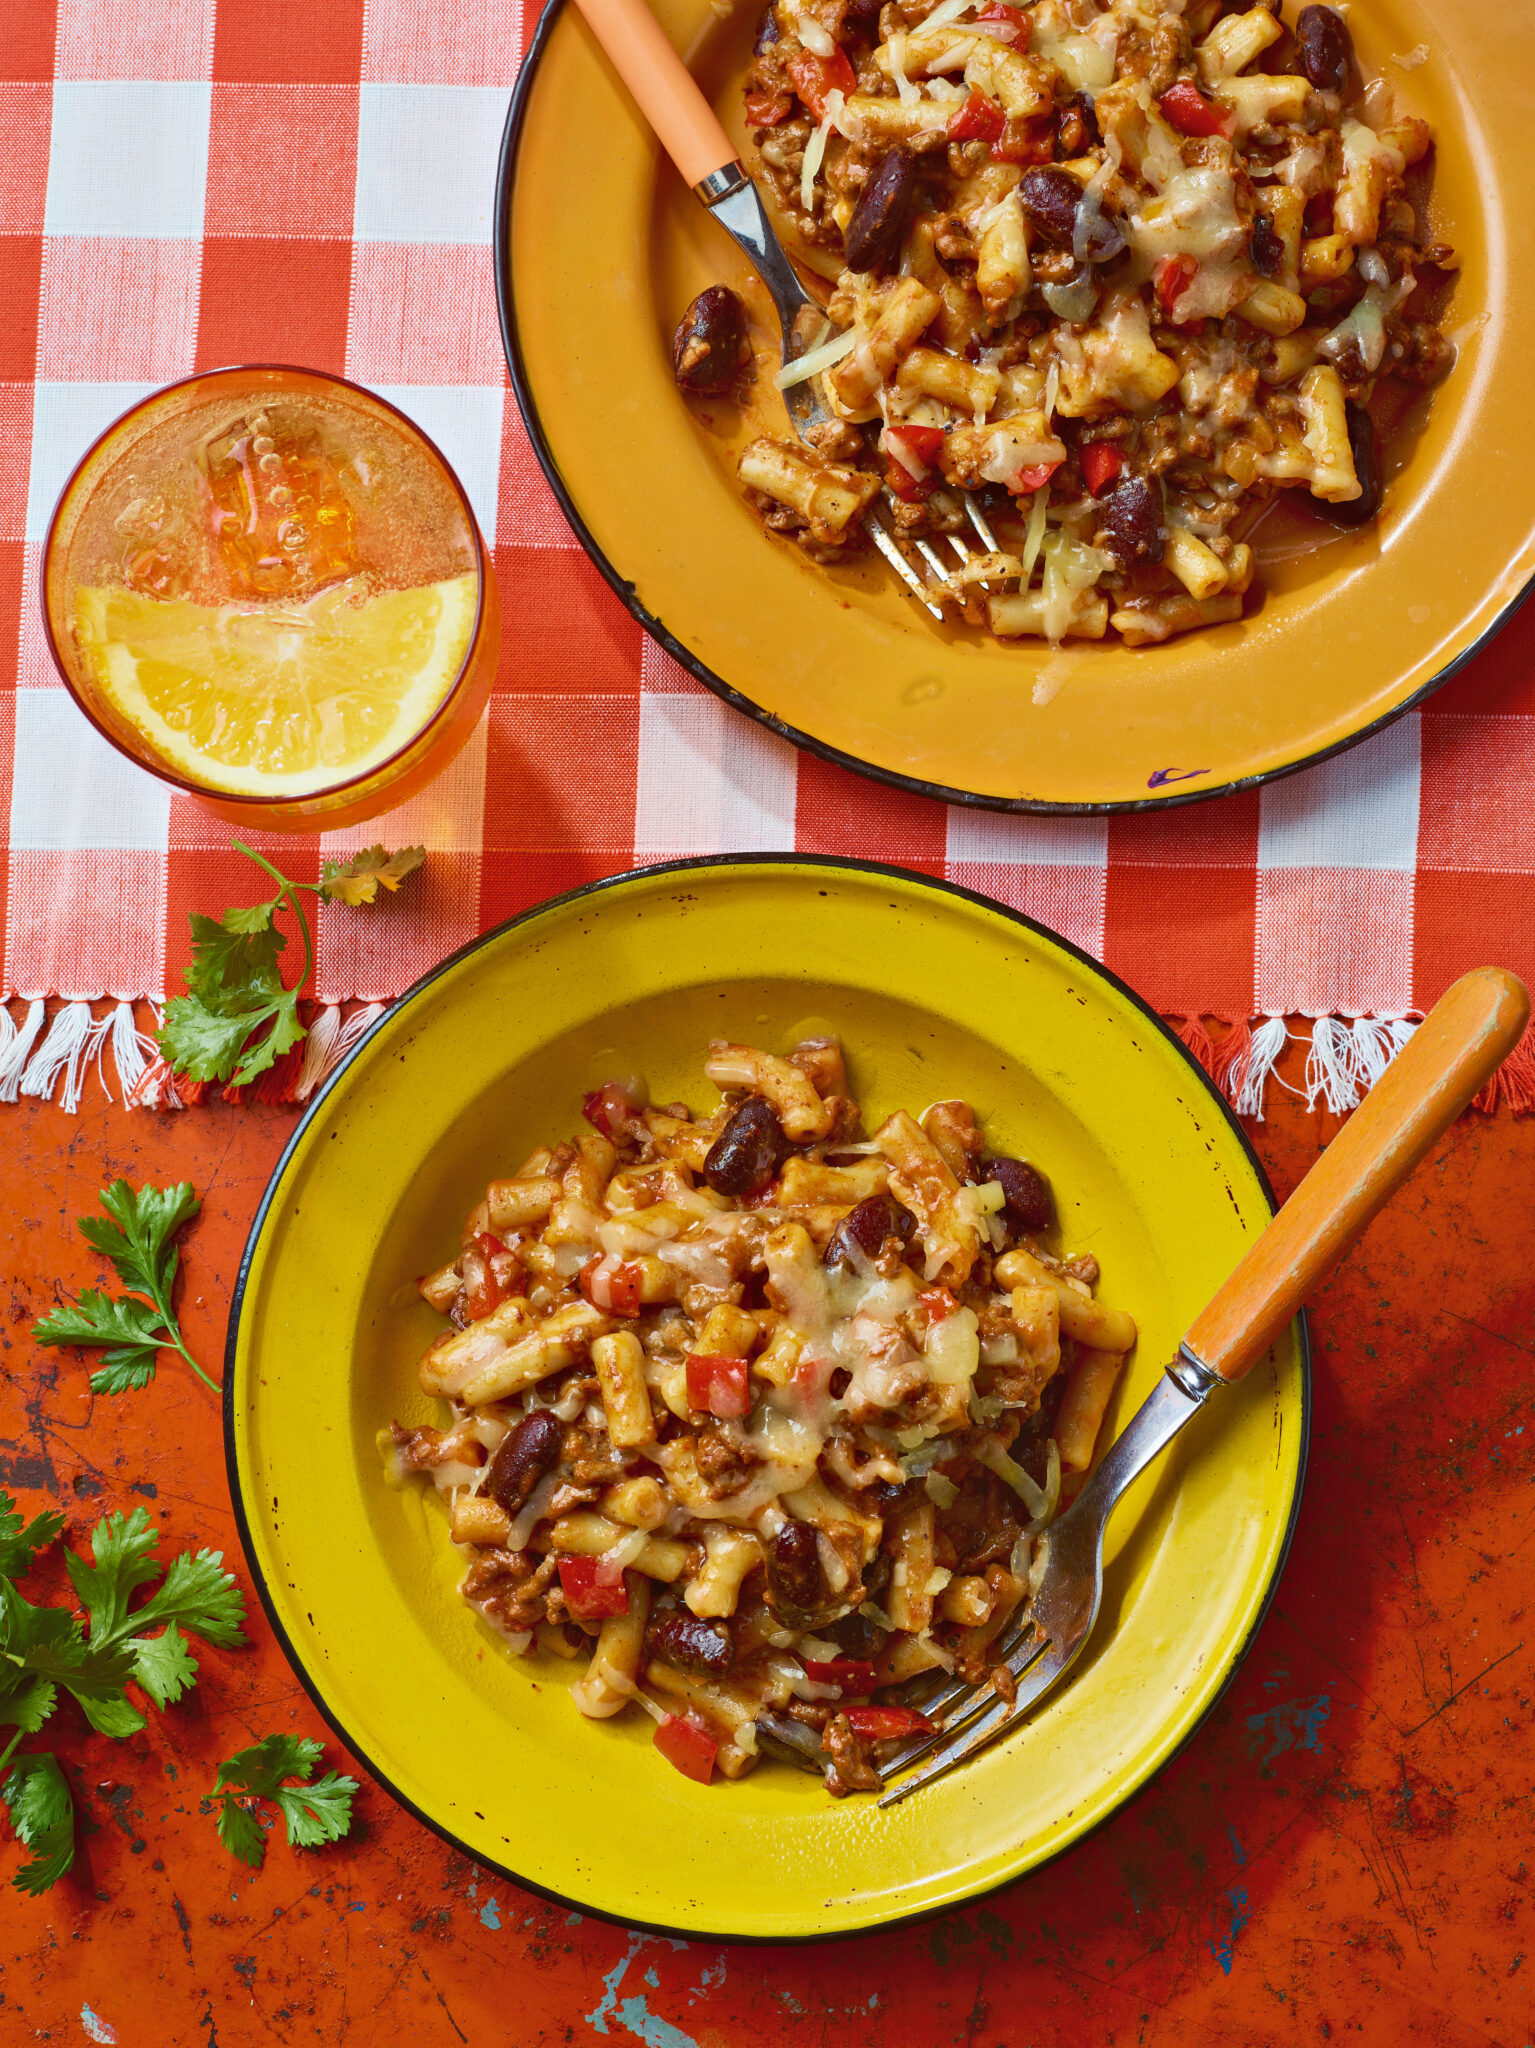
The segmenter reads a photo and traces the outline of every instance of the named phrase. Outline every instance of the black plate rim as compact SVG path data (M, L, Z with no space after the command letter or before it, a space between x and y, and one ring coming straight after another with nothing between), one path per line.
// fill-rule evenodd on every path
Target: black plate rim
M1269 769L1199 790L1175 791L1153 797L1070 803L1031 798L1008 798L959 788L882 767L836 747L784 721L755 702L696 657L672 631L640 602L635 587L608 557L582 517L549 448L523 360L515 310L515 285L511 255L511 208L518 150L541 60L567 0L546 0L536 31L517 78L503 134L497 176L494 236L498 315L511 384L533 450L562 511L586 555L643 630L675 661L726 703L801 750L876 783L950 805L1015 815L1106 816L1176 809L1250 791L1318 765L1363 743L1418 707L1486 649L1535 590L1535 573L1509 598L1474 641L1400 703L1349 736Z
M729 866L811 868L901 880L994 912L1058 947L1129 1002L1176 1051L1197 1087L1222 1116L1246 1157L1272 1214L1277 1208L1270 1179L1245 1130L1212 1079L1162 1018L1122 979L1047 926L975 890L890 863L816 854L744 853L658 863L595 880L537 903L453 951L386 1008L322 1084L292 1132L268 1180L243 1249L231 1303L224 1355L223 1426L226 1472L236 1527L248 1571L278 1646L319 1715L390 1797L439 1839L475 1863L549 1902L615 1926L707 1946L791 1947L868 1938L973 1908L1013 1886L1024 1883L1089 1840L1147 1792L1189 1747L1229 1691L1273 1605L1297 1528L1307 1475L1313 1408L1312 1361L1308 1317L1303 1309L1293 1322L1299 1351L1301 1412L1296 1482L1276 1563L1263 1599L1214 1696L1178 1745L1142 1784L1125 1793L1093 1827L1019 1876L1004 1878L964 1899L896 1915L868 1927L837 1929L814 1935L708 1932L623 1916L545 1886L467 1842L405 1794L327 1702L281 1619L273 1592L255 1558L251 1514L241 1484L236 1431L238 1342L250 1272L269 1215L301 1140L353 1063L397 1015L452 969L536 917L645 877L692 875Z

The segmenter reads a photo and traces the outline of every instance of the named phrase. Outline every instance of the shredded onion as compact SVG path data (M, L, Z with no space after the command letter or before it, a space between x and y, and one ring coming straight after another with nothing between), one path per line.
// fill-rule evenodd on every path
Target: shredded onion
M953 1505L958 1496L958 1489L952 1482L936 1471L930 1471L925 1475L924 1484L925 1490L938 1508L947 1509Z
M1085 274L1067 285L1044 284L1040 287L1041 295L1053 313L1075 325L1084 324L1091 319L1097 303L1097 289L1090 275Z
M973 1454L977 1461L992 1471L1017 1493L1032 1517L1037 1519L1046 1504L1046 1494L1035 1483L1025 1470L1012 1459L994 1437L984 1438Z
M834 56L837 46L831 35L814 17L802 12L795 17L794 32L803 46L822 59Z
M857 344L857 329L848 329L831 340L811 349L783 367L774 376L773 381L778 390L784 390L831 367L852 351Z

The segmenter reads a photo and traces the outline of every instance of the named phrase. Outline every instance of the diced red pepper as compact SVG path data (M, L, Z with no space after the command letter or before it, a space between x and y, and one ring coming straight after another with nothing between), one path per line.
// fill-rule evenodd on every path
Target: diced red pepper
M1021 50L1027 47L1031 30L1031 23L1022 10L1012 5L1002 4L1002 0L992 0L975 18L978 23L1014 31L1013 46Z
M863 1694L872 1691L875 1683L875 1663L871 1660L840 1658L822 1662L801 1658L807 1677L817 1684L840 1686L844 1692Z
M890 491L904 502L917 503L923 502L931 496L936 487L936 480L931 476L921 479L916 478L895 457L887 457L885 481Z
M975 88L967 100L949 120L946 131L949 140L959 142L976 139L992 145L1002 136L1006 123L1003 111L999 104Z
M918 1295L919 1302L926 1312L929 1322L942 1322L956 1312L957 1304L953 1296L947 1289L939 1287L925 1290Z
M1082 448L1079 455L1079 464L1088 492L1095 497L1123 472L1124 456L1113 442L1097 441Z
M1007 487L1017 495L1034 493L1044 487L1062 463L1058 460L1048 463L1030 466L1019 471L1016 477L1010 480Z
M579 1277L581 1291L592 1305L608 1313L625 1317L637 1316L641 1308L641 1268L625 1262L612 1267L605 1259L597 1258L582 1268Z
M1000 138L991 145L991 155L995 162L1026 165L1047 163L1053 161L1056 126L1054 116L1007 117Z
M686 1388L690 1408L721 1418L738 1419L748 1415L751 1404L746 1360L742 1358L690 1353L686 1365Z
M665 1713L657 1726L654 1738L655 1747L682 1774L704 1785L710 1784L718 1746L699 1723L688 1717Z
M1159 100L1160 111L1173 128L1190 137L1228 136L1234 133L1236 120L1235 111L1212 102L1190 81L1178 81Z
M931 496L938 480L930 474L918 475L902 458L903 454L911 456L918 467L931 470L942 450L945 436L941 428L899 424L884 428L882 441L887 457L887 484L893 492L907 502L920 502Z
M634 1114L634 1108L621 1088L611 1083L598 1090L590 1092L583 1098L582 1111L584 1117L597 1130L611 1139L615 1139L621 1135Z
M1153 273L1153 285L1158 302L1165 310L1172 312L1176 302L1191 285L1198 270L1197 260L1186 254L1164 256L1158 260Z
M799 50L789 59L786 68L797 93L819 122L825 118L826 101L833 89L848 94L856 89L856 75L846 54L839 48L827 59L805 49Z
M745 108L748 125L753 128L776 126L789 116L794 102L788 93L753 90L745 95Z
M933 1732L933 1723L924 1715L914 1710L897 1706L853 1706L844 1710L853 1733L878 1741L904 1737L912 1734Z
M557 1565L558 1575L567 1606L572 1616L579 1619L603 1619L625 1615L629 1612L629 1591L621 1572L613 1583L605 1583L599 1577L600 1559L587 1556L559 1556Z
M494 1268L493 1259L509 1250L501 1239L489 1233L478 1233L464 1249L461 1261L464 1294L463 1311L466 1321L473 1322L488 1316L508 1298L508 1290Z

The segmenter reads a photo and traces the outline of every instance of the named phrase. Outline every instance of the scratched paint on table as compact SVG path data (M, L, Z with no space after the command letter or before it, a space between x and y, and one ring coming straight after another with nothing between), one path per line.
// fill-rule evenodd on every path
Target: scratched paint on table
M922 1927L821 1947L728 1950L634 1934L529 1895L439 1843L363 1777L355 1841L297 1853L277 1830L260 1873L229 1862L199 1806L222 1758L268 1729L325 1734L259 1618L248 1652L199 1651L199 1691L128 1744L110 1744L71 1720L58 1743L80 1824L77 1868L40 1901L10 1893L0 1927L0 2042L89 2043L85 2015L144 2048L466 2048L637 2048L1188 2048L1312 2048L1321 2041L1465 2048L1526 2044L1535 1943L1527 1803L1516 1772L1531 1736L1535 1636L1525 1616L1535 1500L1535 1280L1527 1250L1535 1199L1535 1125L1466 1122L1317 1303L1315 1422L1306 1500L1277 1599L1223 1703L1159 1780L1070 1856L1010 1890ZM291 1119L222 1110L146 1126L90 1106L61 1142L56 1111L9 1110L11 1203L0 1350L0 1456L28 1513L55 1503L71 1517L70 1543L105 1510L155 1500L167 1549L206 1544L239 1559L223 1481L217 1405L167 1366L145 1394L110 1406L89 1396L85 1361L33 1352L24 1333L61 1273L83 1274L74 1225L106 1178L191 1178L208 1200L187 1263L198 1279L184 1322L198 1355L215 1358L244 1233ZM1282 1098L1256 1138L1282 1192L1315 1156L1320 1128Z

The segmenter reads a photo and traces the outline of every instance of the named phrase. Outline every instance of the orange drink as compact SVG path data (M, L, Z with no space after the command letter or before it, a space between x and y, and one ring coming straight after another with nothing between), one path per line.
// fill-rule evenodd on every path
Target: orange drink
M434 444L394 407L340 378L281 366L248 366L201 375L153 394L117 421L88 452L63 490L43 552L43 611L52 654L79 707L108 740L146 769L192 794L231 822L268 829L317 830L353 824L400 802L438 774L468 738L488 695L499 648L499 612L491 563L462 486Z

